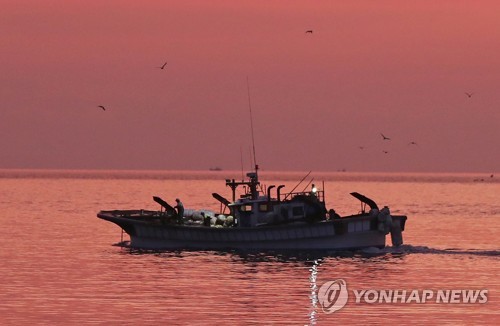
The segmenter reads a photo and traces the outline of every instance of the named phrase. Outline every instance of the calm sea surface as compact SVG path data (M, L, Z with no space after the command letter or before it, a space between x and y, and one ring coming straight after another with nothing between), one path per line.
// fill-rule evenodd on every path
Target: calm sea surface
M223 179L241 177L241 173L219 172L160 172L24 171L0 170L1 245L0 258L0 325L81 325L92 324L127 325L241 325L276 324L290 325L385 324L500 324L500 225L500 177L485 175L316 173L315 182L321 189L324 180L328 208L335 208L342 216L360 211L360 204L348 192L357 191L373 199L380 205L388 205L393 213L407 214L408 220L402 249L389 248L380 252L299 253L175 252L136 252L120 246L121 232L116 225L97 219L96 212L106 209L160 209L151 197L156 194L171 203L179 196L187 208L220 208L210 193L215 192L231 197ZM455 290L488 290L487 303L436 303L434 299L424 303L357 303L352 290ZM331 314L323 312L316 293L323 283L339 279L346 280L350 296L345 307ZM282 184L290 191L306 173L263 173L261 179L265 185Z

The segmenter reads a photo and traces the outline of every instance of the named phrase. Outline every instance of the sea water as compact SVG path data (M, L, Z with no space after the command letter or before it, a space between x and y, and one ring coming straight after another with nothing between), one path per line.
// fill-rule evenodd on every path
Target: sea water
M128 239L117 226L96 217L98 210L125 209L160 209L151 196L159 196L172 204L178 196L187 208L220 209L220 205L211 195L214 191L230 199L230 189L225 186L225 178L241 179L241 173L221 171L198 172L160 171L52 171L0 170L1 247L0 258L0 325L85 325L89 324L134 325L246 325L269 324L298 325L371 324L499 324L500 182L495 176L476 174L386 174L318 173L314 175L316 186L325 190L326 205L342 215L357 213L362 209L360 203L348 193L355 191L371 198L381 206L387 205L393 214L408 215L403 246L380 250L373 248L355 252L295 252L283 253L261 252L167 251L156 252L135 250L119 245ZM305 173L262 172L260 176L263 186L286 184L282 192L307 190L307 180L299 184ZM318 295L323 286L341 280L345 283L348 296L346 304L334 312L329 311L325 298ZM488 299L465 302L461 291L472 295L480 291ZM449 292L448 300L436 301L436 295ZM433 297L422 303L422 294L432 292ZM379 301L379 296L393 294L392 299ZM418 297L410 300L410 294L416 291Z

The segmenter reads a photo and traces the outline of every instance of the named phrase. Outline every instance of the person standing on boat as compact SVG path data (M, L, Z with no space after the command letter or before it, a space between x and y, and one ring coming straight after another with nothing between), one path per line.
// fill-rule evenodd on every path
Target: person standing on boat
M312 184L311 192L311 196L312 196L316 197L317 195L317 189L315 185L316 184Z
M203 212L201 212L201 214L203 221L203 225L209 227L211 226L211 219L209 215L205 216L205 213Z
M183 204L180 200L179 198L176 198L177 205L173 208L176 208L177 212L177 222L178 224L182 224L184 213L184 208Z

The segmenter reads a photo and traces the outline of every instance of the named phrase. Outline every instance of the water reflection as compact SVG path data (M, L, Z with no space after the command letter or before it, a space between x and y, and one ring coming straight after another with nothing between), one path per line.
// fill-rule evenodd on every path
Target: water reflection
M313 264L309 270L310 272L309 283L310 281L310 289L311 293L310 295L311 305L311 309L309 315L309 324L312 325L316 325L317 319L317 306L318 302L317 291L318 287L317 286L317 280L318 268L320 264L321 260L314 260Z
M323 313L318 297L318 289L326 282L338 279L345 279L353 289L380 288L396 289L402 287L410 289L419 287L423 284L431 288L442 287L464 286L455 279L459 277L460 282L471 277L447 268L440 270L441 277L422 283L421 276L425 274L439 262L447 261L443 266L449 266L469 264L472 268L499 255L498 251L442 249L406 245L398 248L389 247L382 250L346 251L339 252L303 251L207 251L171 250L161 251L139 250L125 247L117 252L137 271L148 271L148 275L156 275L161 281L163 288L168 293L176 293L163 299L173 305L180 306L179 300L189 301L194 297L187 294L195 286L196 298L201 297L211 303L200 313L209 314L215 319L233 313L235 308L240 316L252 316L269 325L279 320L288 320L301 325L315 325L330 321L333 317L346 321L347 316L357 315L356 309L361 307L351 304L334 316ZM363 307L368 317L378 313L377 307ZM134 279L127 281L134 286L143 286L146 279L142 278L140 283ZM480 273L481 267L474 274L477 283L483 278ZM424 308L431 312L436 308L428 304ZM477 258L471 263L468 258Z
M164 258L175 254L175 256L181 257L183 253L190 253L190 256L198 254L202 255L209 254L217 256L229 256L233 262L252 263L299 263L308 266L318 261L324 260L328 258L373 258L386 259L390 260L394 258L403 257L411 253L423 253L419 246L418 250L410 250L411 246L406 246L406 248L401 250L396 250L389 248L384 249L370 248L367 250L345 251L329 251L313 250L309 251L299 250L274 250L264 251L260 250L256 251L248 250L219 250L215 251L209 250L208 251L183 249L173 250L163 250L143 249L130 247L127 241L114 244L114 246L123 247L122 253L125 254L129 253L134 255L147 254L163 254ZM441 252L438 249L434 249L426 248L430 251L437 253ZM447 250L443 250L442 252L450 252ZM460 253L460 251L455 251L455 253Z

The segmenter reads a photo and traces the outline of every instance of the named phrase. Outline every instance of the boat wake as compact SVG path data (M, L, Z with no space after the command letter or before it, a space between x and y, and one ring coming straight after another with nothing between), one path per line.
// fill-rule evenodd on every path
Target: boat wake
M128 248L132 247L130 245L130 241L126 240L128 241L121 241L114 244L112 245L114 246Z
M415 254L430 254L453 255L463 255L486 256L500 256L500 250L465 249L451 248L442 249L432 248L425 246L402 245L397 247L390 247L390 246L380 249L372 247L361 250L361 254L372 255L381 255L392 254L396 255Z

